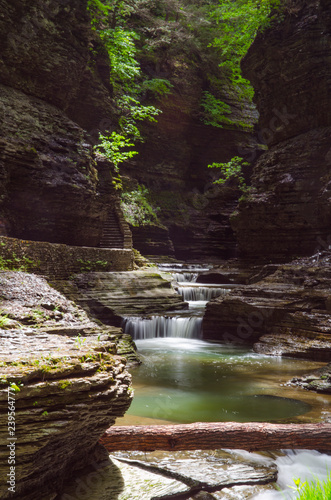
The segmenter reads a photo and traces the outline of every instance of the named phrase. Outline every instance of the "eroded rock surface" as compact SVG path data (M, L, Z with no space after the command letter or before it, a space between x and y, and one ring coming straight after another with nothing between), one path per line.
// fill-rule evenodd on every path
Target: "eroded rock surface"
M175 452L171 454L160 452L150 452L146 453L134 452L127 453L119 452L110 456L111 463L105 462L105 467L80 478L80 483L88 492L90 500L98 500L112 498L136 500L164 500L172 498L182 498L182 493L187 498L199 500L222 498L223 488L231 495L232 487L240 489L243 484L248 494L257 493L259 485L270 484L276 480L277 469L268 458L251 454L245 457L241 457L234 452L221 450L215 451L203 451L199 450L195 452ZM74 498L79 485L73 483L65 492ZM92 476L97 474L98 480L91 481Z
M76 471L87 465L104 459L104 451L97 443L104 431L115 422L116 417L122 416L130 405L132 396L130 376L126 370L126 358L117 354L125 352L132 359L134 355L134 347L129 336L122 335L120 329L100 326L89 319L85 312L49 286L44 278L20 272L2 272L0 274L0 365L1 369L0 386L1 413L0 418L1 449L0 454L1 489L4 493L0 498L15 498L25 500L44 500L53 498L60 492L64 483ZM11 439L15 446L16 487L14 496L7 489L8 457L7 438ZM9 435L8 422L8 386L15 408L15 435Z
M0 234L23 239L95 247L100 245L104 226L110 213L118 213L119 199L112 186L111 163L94 155L92 147L92 137L97 138L101 121L112 117L111 90L109 82L109 65L108 56L91 24L87 10L87 3L74 0L59 2L26 1L14 2L1 0L0 9L5 15L0 16L0 39L2 49L0 59L0 119L1 123L0 144ZM117 236L123 239L123 231L117 231Z
M322 256L317 255L313 257L294 261L290 264L279 266L278 270L274 273L255 284L237 288L224 297L217 298L208 303L203 323L203 334L205 339L228 342L253 344L256 351L264 354L281 355L325 361L330 361L331 336L330 295L331 269L331 258L329 253L325 252Z
M171 286L171 278L165 280L156 270L144 270L119 273L91 273L78 275L72 279L70 283L58 282L56 286L63 290L73 300L93 316L106 324L120 326L124 317L129 316L141 316L187 308L187 305Z
M331 25L330 6L328 0L308 1L295 0L290 2L284 2L285 14L283 19L258 35L243 62L244 72L255 88L255 100L260 114L259 125L259 139L268 145L269 151L262 155L254 168L250 194L240 203L238 213L231 219L242 254L249 257L284 262L302 255L310 255L318 248L326 249L331 225L330 170L331 161L330 146L331 119L330 112L330 70L331 46L329 34Z
M296 377L291 380L288 384L295 385L299 385L299 386L309 390L313 390L320 393L324 393L331 394L331 363L328 363L328 365L318 370L316 370L306 375L300 377Z

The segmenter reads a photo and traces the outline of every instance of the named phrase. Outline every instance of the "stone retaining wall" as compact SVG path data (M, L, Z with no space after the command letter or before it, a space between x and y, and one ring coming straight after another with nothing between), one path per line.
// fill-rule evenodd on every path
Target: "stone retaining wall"
M29 241L6 237L0 237L0 263L11 269L20 269L40 274L59 279L68 277L73 274L81 272L98 271L125 271L132 270L133 266L133 253L131 249L112 249L85 247L78 247L61 244L55 244L47 242Z

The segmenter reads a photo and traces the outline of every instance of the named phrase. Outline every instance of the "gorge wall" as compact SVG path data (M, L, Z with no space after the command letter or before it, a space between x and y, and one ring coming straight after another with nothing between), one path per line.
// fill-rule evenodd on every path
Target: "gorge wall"
M0 121L0 203L1 269L26 264L54 277L85 269L96 261L101 268L123 270L133 266L129 232L125 232L118 208L119 199L112 186L111 164L93 153L90 135L112 111L108 56L91 28L86 0L52 0L45 2L38 0L0 0ZM132 393L124 355L132 361L136 358L132 340L118 328L106 327L89 320L85 313L50 286L44 279L31 274L0 270L0 358L1 498L51 500L61 493L64 483L85 466L98 463L108 456L98 443L98 439L117 417L123 415L131 403ZM105 238L103 228L111 213L117 221L125 249L116 253L103 248L96 250L82 247L98 247ZM8 490L7 475L10 471L8 440L8 386L11 391L11 410L15 412L16 440L10 442L15 450L15 490Z
M229 219L241 194L235 184L223 188L212 183L220 174L207 168L208 164L228 161L235 156L250 156L258 147L253 127L257 120L257 110L246 98L240 97L219 66L220 60L219 52L208 45L213 41L214 30L205 10L194 3L182 0L173 3L158 1L157 6L165 5L169 15L161 15L151 2L151 7L143 7L130 18L127 25L136 31L142 40L136 44L140 50L138 59L143 73L147 78L156 78L168 80L172 86L169 93L156 97L146 91L144 103L152 103L162 111L156 124L144 124L142 131L145 141L139 147L139 154L124 166L123 170L128 176L149 189L152 206L161 208L157 213L161 225L133 228L134 246L144 254L172 254L182 259L209 257L227 258L235 255L236 243ZM210 125L202 106L204 92L208 92L231 109L224 122L215 126Z
M269 150L261 156L254 169L252 180L252 188L246 199L239 204L239 208L232 222L242 255L251 258L264 258L275 261L286 261L301 255L310 255L319 248L327 249L331 225L331 185L330 168L331 162L330 137L331 127L330 100L330 77L331 45L330 41L331 15L329 2L325 0L315 1L297 0L286 3L284 19L258 35L243 62L244 75L252 82L255 89L255 100L260 116L258 127L260 137L269 146Z
M252 344L258 353L308 358L330 361L330 230L331 224L330 87L331 47L330 42L331 14L328 1L287 1L284 18L258 35L243 62L244 71L253 83L256 90L255 100L260 114L259 129L270 149L257 160L252 177L252 187L247 197L241 201L232 221L245 263L249 260L270 263L246 287L236 289L223 299L219 298L208 303L203 325L204 338L228 342ZM278 267L277 262L289 262ZM297 258L303 254L310 257Z
M123 354L131 361L137 361L132 339L118 328L97 324L89 319L85 312L49 285L44 278L22 272L0 271L0 296L0 399L1 403L0 420L0 494L2 499L39 500L52 500L60 494L65 483L78 471L91 463L95 465L109 457L107 452L98 445L99 438L108 427L114 424L116 418L124 415L132 400L131 378L126 369L126 361ZM14 458L10 465L14 468L13 488L9 490L10 459Z
M87 10L87 1L74 0L42 2L37 0L12 2L1 0L0 33L1 50L0 69L0 114L1 122L0 145L0 234L12 237L82 246L99 246L102 236L102 228L110 211L116 211L118 197L112 187L111 164L94 156L90 139L86 132L93 132L105 118L112 113L109 61L108 57L91 25Z

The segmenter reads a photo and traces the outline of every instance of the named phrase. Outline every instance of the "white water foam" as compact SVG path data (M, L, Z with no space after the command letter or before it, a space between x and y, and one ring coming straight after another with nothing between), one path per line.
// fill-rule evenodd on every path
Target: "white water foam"
M130 334L134 340L141 339L148 339L162 337L179 337L184 338L199 339L201 336L202 318L194 316L192 317L175 317L153 316L149 318L128 317L124 319L123 329L125 334L126 333Z
M178 293L183 297L184 301L208 301L219 296L228 294L230 291L230 289L223 287L219 286L215 287L209 286L207 287L202 284L201 286L189 287L191 286L178 286Z
M326 479L331 469L331 456L314 451L304 450L287 450L285 456L276 458L276 464L278 468L278 478L277 483L282 491L266 491L254 497L254 500L293 500L299 496L293 488L295 484L293 480L300 478L301 482L307 481L311 481L317 478L322 481Z

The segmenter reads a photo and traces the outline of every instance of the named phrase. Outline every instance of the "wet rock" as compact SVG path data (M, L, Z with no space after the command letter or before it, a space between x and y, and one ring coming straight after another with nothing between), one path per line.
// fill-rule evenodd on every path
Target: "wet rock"
M49 286L44 278L21 272L2 272L0 274L1 291L0 306L0 398L1 402L0 423L0 442L7 443L9 437L15 436L16 465L16 491L14 495L8 491L1 497L26 500L50 500L60 493L64 483L74 473L92 462L97 463L104 458L104 451L98 444L98 440L105 430L115 422L116 417L123 416L132 400L131 378L126 369L126 360L117 352L124 352L128 356L134 357L134 346L128 336L123 336L120 329L99 325L90 320L85 312ZM14 407L16 427L12 436L8 432L8 386ZM4 444L0 449L0 477L5 478L8 471L8 449ZM6 489L6 480L2 478L1 487ZM6 320L14 316L14 324Z
M172 478L164 476L163 474L157 474L152 471L132 466L111 456L109 463L104 463L102 468L90 471L86 471L85 475L80 475L76 482L72 481L72 484L65 488L64 493L55 500L80 499L83 492L88 495L89 500L107 500L115 498L119 500L161 500L177 494L184 493L189 491L189 487L183 483Z
M277 470L270 460L259 457L259 461L256 454L241 457L234 452L224 450L204 451L198 450L194 452L174 452L170 454L163 452L151 452L147 453L135 452L119 452L114 454L118 461L123 462L131 466L144 471L147 470L154 473L167 476L182 482L188 486L192 499L203 499L222 498L217 496L221 489L246 484L255 485L271 483L276 480ZM167 499L173 497L165 495L159 498Z
M224 297L216 298L207 304L206 312L203 322L203 334L205 339L214 340L225 342L254 344L254 349L262 354L281 355L325 361L330 361L331 336L331 320L328 302L331 278L330 256L328 251L321 255L309 258L296 260L289 264L279 266L277 271L257 283L237 288Z
M70 284L57 282L57 286L65 290L67 295L94 317L106 324L120 326L122 322L122 318L126 316L142 316L155 313L164 313L171 310L186 309L187 305L171 286L171 281L164 278L154 270L142 270L137 271L118 273L93 273L77 275Z
M207 492L199 492L199 493L191 497L192 500L215 500L216 497L213 495Z
M289 384L293 385L297 385L304 388L309 390L313 390L320 393L324 393L331 394L331 362L327 366L303 376L294 378L289 381Z

